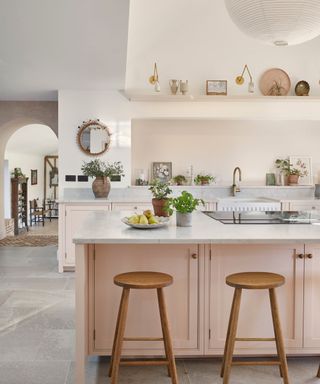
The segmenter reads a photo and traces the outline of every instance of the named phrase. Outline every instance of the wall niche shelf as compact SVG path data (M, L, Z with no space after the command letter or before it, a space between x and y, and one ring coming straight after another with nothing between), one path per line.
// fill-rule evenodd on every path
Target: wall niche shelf
M190 94L184 95L176 95L157 93L133 93L122 90L119 92L128 100L132 102L249 102L247 101L256 102L300 102L320 102L320 96L274 96L252 95L233 95L227 96L205 95L194 95Z

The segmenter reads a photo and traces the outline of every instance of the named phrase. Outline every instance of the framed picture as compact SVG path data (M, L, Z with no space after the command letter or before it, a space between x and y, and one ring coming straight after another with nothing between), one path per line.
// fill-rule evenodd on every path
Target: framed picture
M152 165L152 179L158 179L163 182L168 182L171 180L172 176L172 162L153 162Z
M299 177L299 185L313 185L312 163L312 159L311 157L303 156L290 156L289 159L292 168L296 168L300 170L301 171L303 175Z
M30 181L31 179L31 185L37 185L37 170L31 170L31 176Z
M227 80L207 80L206 83L206 94L209 95L227 95Z

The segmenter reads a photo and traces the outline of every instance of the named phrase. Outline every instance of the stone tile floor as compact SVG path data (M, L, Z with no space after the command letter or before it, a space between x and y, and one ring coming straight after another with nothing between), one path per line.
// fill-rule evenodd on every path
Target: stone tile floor
M74 308L73 273L57 274L56 246L37 248L16 248L4 247L0 249L0 384L74 384ZM180 384L211 384L222 383L219 374L221 361L217 359L179 359L177 362ZM164 367L121 367L119 384L171 384ZM233 367L230 384L271 384L282 383L276 367ZM320 382L315 376L320 358L310 357L306 358L289 358L289 371L292 384L311 384ZM87 384L107 384L108 358L91 358L87 367Z

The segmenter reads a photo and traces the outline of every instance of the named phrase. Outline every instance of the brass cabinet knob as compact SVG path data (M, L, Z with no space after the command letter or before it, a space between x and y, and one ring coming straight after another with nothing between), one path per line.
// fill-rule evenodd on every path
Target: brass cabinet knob
M306 255L308 257L306 258L312 259L313 257L314 256L310 253Z
M192 253L191 257L194 259L197 259L197 254L196 253Z
M303 259L304 258L304 254L299 254L297 256L299 259Z

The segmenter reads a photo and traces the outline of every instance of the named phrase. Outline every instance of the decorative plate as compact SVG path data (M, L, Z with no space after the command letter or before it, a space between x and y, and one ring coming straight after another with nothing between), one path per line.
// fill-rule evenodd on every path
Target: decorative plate
M273 68L266 71L262 76L259 83L260 89L263 95L268 96L286 96L289 92L291 87L291 83L290 79L288 75L284 70L277 68Z
M297 83L295 87L295 94L298 96L307 96L309 95L310 87L309 83L306 81L302 80Z
M158 224L132 224L127 220L130 218L126 217L122 218L121 221L125 224L131 227L139 229L151 229L160 228L165 226L169 224L170 218L166 217L162 217L154 216L159 222Z

